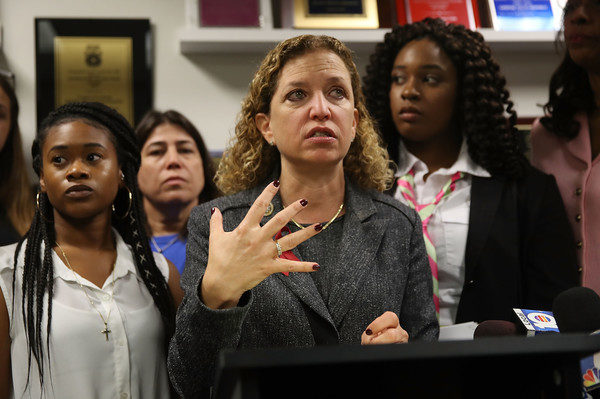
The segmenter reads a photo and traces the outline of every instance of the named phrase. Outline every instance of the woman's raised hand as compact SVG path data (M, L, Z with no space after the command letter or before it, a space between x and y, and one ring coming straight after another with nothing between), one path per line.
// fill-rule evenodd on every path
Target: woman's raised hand
M213 208L210 223L209 252L207 266L201 285L202 300L207 307L215 309L235 307L244 292L253 288L270 275L279 272L310 272L320 269L316 263L290 260L278 257L278 249L273 237L297 214L302 211L307 204L306 200L298 200L276 214L262 227L260 223L269 204L278 191L279 182L276 180L267 186L255 201L242 221L234 231L224 232L222 215L218 209ZM291 250L299 244L318 233L321 229L320 223L282 237L278 241L281 251Z

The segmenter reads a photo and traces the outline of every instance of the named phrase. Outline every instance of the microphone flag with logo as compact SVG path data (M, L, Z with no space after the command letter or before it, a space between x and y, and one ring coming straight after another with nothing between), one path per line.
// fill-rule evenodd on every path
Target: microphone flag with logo
M534 310L513 308L514 311L526 331L526 336L531 336L548 333L558 333L559 329L554 316L551 311Z

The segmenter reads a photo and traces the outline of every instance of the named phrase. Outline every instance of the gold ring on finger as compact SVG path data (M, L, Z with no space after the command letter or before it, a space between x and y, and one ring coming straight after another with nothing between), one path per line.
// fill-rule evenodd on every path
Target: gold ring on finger
M282 252L282 248L278 241L279 240L275 240L274 242L276 246L277 252L277 257L281 257L283 250Z
M273 203L271 201L268 205L266 210L265 211L264 216L269 216L273 213L274 209Z

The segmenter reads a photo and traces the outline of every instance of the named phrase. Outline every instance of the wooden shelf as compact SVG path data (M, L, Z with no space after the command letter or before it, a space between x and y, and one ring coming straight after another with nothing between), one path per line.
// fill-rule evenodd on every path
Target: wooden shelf
M380 42L389 29L324 30L288 29L253 28L189 28L183 28L179 35L180 51L184 54L204 53L209 54L250 53L265 53L282 40L302 34L328 35L336 37L345 43L356 52L368 52L372 51L376 43ZM553 49L556 31L524 32L496 31L492 29L479 29L494 51L530 52L541 51L549 51Z

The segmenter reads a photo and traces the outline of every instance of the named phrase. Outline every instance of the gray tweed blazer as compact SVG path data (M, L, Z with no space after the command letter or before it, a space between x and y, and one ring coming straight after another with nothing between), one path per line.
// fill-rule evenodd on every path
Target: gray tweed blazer
M306 312L311 312L337 335L337 340L343 344L360 344L361 335L369 323L389 309L399 316L401 326L407 331L411 339L437 340L439 329L432 298L432 280L424 244L420 219L415 212L389 196L373 191L362 190L346 180L346 212L343 223L335 287L331 287L329 302L325 304L310 275L304 273L274 274L243 295L237 307L223 310L212 310L203 304L198 294L208 255L210 209L215 205L222 213L226 232L235 229L268 182L250 190L202 204L194 209L188 223L189 232L186 264L181 281L185 296L177 314L176 330L169 349L168 364L170 376L179 394L187 398L198 397L204 388L212 386L218 352L223 349L277 347L304 347L316 345ZM282 207L280 199L277 195L273 201L275 212L270 216L263 218L263 225Z

